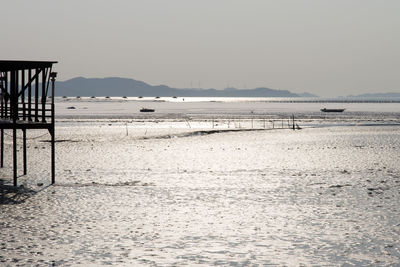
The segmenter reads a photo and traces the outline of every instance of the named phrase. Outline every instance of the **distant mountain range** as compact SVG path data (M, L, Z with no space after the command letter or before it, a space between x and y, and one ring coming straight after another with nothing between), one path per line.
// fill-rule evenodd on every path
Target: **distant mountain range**
M209 89L193 89L187 88L183 89L173 88L163 85L152 86L144 82L131 79L114 77L106 78L89 78L79 77L64 81L56 81L56 96L135 96L154 97L158 96L163 97L170 97L174 96L183 97L315 97L317 96L309 93L298 94L285 90L272 89L263 87L251 89L245 89L227 88L223 90Z
M391 98L395 97L396 98L400 98L400 93L391 92L389 93L372 93L356 95L350 95L347 97L362 98Z

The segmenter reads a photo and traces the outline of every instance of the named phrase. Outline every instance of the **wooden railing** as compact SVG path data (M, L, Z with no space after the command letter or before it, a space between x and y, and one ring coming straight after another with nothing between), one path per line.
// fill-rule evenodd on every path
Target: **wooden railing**
M42 103L38 105L31 103L31 104L19 102L17 109L16 120L22 121L37 122L45 123L50 122L53 114L52 104L50 102ZM3 103L0 107L0 118L4 120L13 120L14 116L13 111L14 110L11 106L9 101Z

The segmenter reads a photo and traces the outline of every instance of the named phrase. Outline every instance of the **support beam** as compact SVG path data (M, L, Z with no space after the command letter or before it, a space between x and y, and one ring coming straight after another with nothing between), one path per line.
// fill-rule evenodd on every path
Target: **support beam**
M23 120L26 120L26 113L25 96L25 90L22 90L21 98L22 108L22 114ZM25 83L25 70L21 70L21 81L22 87Z
M16 125L18 114L18 105L17 103L18 99L17 95L18 81L18 74L17 76L18 71L17 70L15 71L11 71L10 87L11 99L11 109L12 113L13 129L13 182L14 186L17 186L17 136L17 132Z
M45 114L46 106L45 108L46 102L46 72L43 68L42 73L42 90L41 94L42 110L42 122L45 122Z
M0 167L3 168L4 166L4 129L1 129L0 132L0 144L1 146L0 151L1 149L0 156Z
M51 184L54 184L55 182L55 130L54 123L51 130Z
M29 79L28 81L25 85L23 84L22 83L22 87L19 93L18 94L19 97L23 92L23 91L27 89L30 85L36 78L40 73L40 72L35 74L32 78L31 71L31 69L28 69L29 73Z
M26 150L27 152L26 139L26 129L24 129L22 130L23 136L23 172L25 176L27 173L27 154Z
M28 87L28 121L32 121L32 115L31 111L32 105L32 82L33 80L29 82ZM29 69L28 72L28 76L31 77L32 73L31 69Z
M4 103L4 112L3 117L5 118L9 118L8 115L8 99L9 101L8 90L9 85L8 82L8 72L7 72L4 78L5 78L5 81L4 86L5 90L3 91Z
M34 108L35 112L35 122L39 122L38 113L39 105L38 101L39 102L38 96L39 94L39 75L36 75L35 82L35 102L34 100L35 106ZM36 69L36 74L37 74L41 71L38 69Z
M13 119L14 117L16 121L17 120L19 119L18 108L18 95L19 77L19 71L17 70L15 71L14 72L14 87L15 88L11 87L13 99L12 102L14 103L13 114Z
M51 183L54 184L55 182L55 105L54 101L55 87L55 79L57 75L57 73L53 72L48 75L51 77L52 86L51 97L51 179L52 179Z
M13 184L16 188L17 184L17 130L15 127L13 130Z

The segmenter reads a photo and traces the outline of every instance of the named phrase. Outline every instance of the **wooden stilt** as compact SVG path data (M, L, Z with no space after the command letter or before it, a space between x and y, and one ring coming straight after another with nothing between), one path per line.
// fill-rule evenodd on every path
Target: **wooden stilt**
M55 131L53 126L51 132L51 184L54 184L55 182Z
M15 71L11 71L10 91L11 95L11 106L10 104L11 110L11 116L13 123L13 125L16 125L16 123L18 115L18 98L17 94L18 86L18 71L14 70ZM13 182L14 186L17 186L17 135L17 131L16 127L13 127Z
M54 102L55 88L55 83L56 73L51 73L52 90L51 111L52 109L51 118L51 183L54 184L55 182L55 106Z
M35 122L39 122L38 112L39 110L39 99L38 94L39 96L39 74L40 70L38 69L36 69L36 76L37 74L35 81L35 91L34 108Z
M0 167L3 168L4 166L4 129L1 129L0 138L1 147L0 150L1 150L0 155Z
M27 161L26 144L26 129L24 129L22 130L23 136L23 172L25 176L27 173Z
M13 130L13 184L16 188L17 184L17 130L15 127Z
M30 82L28 86L28 121L32 121L32 110L31 112L32 106L32 83ZM30 68L28 71L28 76L31 77L32 77L32 72Z

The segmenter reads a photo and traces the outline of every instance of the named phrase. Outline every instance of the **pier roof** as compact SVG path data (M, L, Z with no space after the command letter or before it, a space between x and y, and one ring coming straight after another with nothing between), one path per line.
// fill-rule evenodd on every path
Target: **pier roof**
M51 67L53 63L57 63L57 61L29 61L9 60L0 60L0 71L7 71L24 70L29 69L44 68Z

